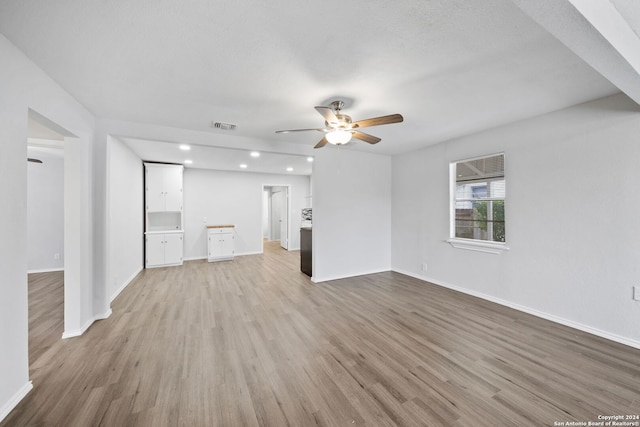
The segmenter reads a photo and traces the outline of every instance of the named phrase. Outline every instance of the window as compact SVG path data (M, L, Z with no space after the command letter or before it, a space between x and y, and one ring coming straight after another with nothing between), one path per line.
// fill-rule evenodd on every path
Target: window
M487 157L473 159L457 162L451 164L452 180L452 186L455 182L453 195L451 239L469 239L481 242L505 242L505 194L504 153Z

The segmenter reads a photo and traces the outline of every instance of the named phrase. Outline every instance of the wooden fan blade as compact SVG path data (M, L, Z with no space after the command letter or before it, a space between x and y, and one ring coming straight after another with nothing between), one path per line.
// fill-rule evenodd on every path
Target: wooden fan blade
M375 144L382 140L380 138L361 132L357 131L353 131L355 132L352 132L352 137L366 142L371 144Z
M352 123L352 128L360 128L374 126L396 123L403 122L403 116L400 114L395 114L391 115L383 116L380 117L361 120Z
M316 106L315 108L324 118L327 123L338 123L339 121L334 112L331 108L322 106Z
M43 163L42 160L33 158L27 158L27 161L30 162L42 164Z
M279 130L274 132L277 133L290 133L294 132L313 131L327 132L331 131L329 129L319 128L310 128L308 129L301 129L283 130Z
M314 147L314 149L317 148L321 148L325 146L329 141L325 138L327 137L323 137Z

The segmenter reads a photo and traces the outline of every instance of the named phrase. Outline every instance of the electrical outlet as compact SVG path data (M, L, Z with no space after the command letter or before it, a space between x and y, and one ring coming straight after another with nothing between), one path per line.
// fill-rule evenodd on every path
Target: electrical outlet
M634 286L633 289L633 299L637 301L640 301L640 286Z
M60 255L59 253L55 253L53 257L54 257L54 260L58 260L60 259Z

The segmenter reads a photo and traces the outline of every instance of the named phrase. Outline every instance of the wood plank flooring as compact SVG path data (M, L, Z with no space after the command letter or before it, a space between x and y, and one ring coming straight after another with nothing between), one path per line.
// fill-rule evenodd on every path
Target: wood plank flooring
M61 338L64 331L64 308L63 304L64 296L64 272L36 273L29 274L28 279L29 286L28 290L29 310L29 360L30 366L34 363Z
M44 304L30 294L33 337L30 341L32 390L1 426L423 426L554 426L554 422L597 421L599 415L640 414L640 351L475 298L390 272L313 285L299 270L299 252L284 252L275 245L267 245L264 255L238 257L232 262L191 261L180 267L144 270L112 304L112 317L96 323L81 337L60 341L61 319L54 316L47 325ZM39 337L47 332L55 337L52 343ZM52 297L52 304L59 304L60 297Z

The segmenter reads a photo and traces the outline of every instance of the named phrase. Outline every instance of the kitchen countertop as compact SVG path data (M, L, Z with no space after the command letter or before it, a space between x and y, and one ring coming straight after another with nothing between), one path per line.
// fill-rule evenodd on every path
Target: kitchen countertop
M145 235L160 234L173 234L182 233L185 231L181 229L168 229L166 230L153 230L147 231L144 233Z

